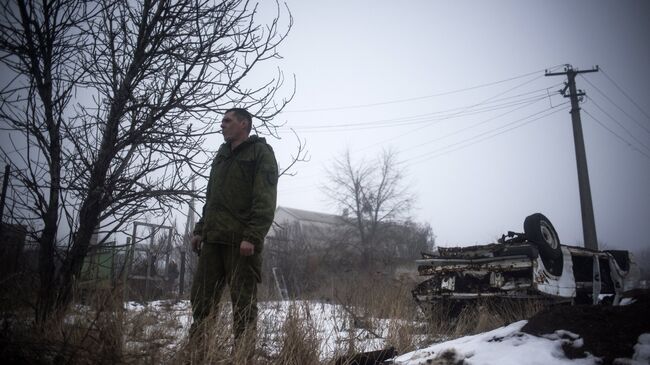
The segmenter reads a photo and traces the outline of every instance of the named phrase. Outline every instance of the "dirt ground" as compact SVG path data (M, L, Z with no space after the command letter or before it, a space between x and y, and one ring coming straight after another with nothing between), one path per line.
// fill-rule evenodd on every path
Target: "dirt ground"
M587 352L603 359L603 364L612 364L615 358L631 358L634 353L633 348L641 334L650 332L650 291L635 296L635 302L626 306L591 305L557 306L547 308L530 319L521 331L535 335L551 334L560 329L566 330L580 335L584 341L584 346L578 349L568 346L563 347L567 357L574 358L585 357Z

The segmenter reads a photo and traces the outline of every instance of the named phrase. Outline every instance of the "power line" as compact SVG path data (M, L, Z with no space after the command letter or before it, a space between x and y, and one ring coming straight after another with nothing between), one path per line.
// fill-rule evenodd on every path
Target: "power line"
M488 102L508 93L518 88L544 77L544 75L540 75L534 79L526 81L486 99L478 103L470 105L464 109L469 109L478 106L488 103ZM393 138L387 139L374 143L362 148L358 149L358 151L364 150L375 146L379 144L382 144L395 139L396 138L401 138L410 134L418 132L422 134L422 129L413 129ZM431 127L431 124L424 127L424 128ZM463 112L465 110L460 110L459 114Z
M327 111L344 110L364 108L385 105L401 103L427 99L442 96L454 94L495 85L522 78L540 73L545 70L537 70L525 74L497 81L459 89L423 96L378 102L374 103L353 105L336 107L316 108L311 109L293 110L283 111L283 113L293 113L316 112ZM550 68L553 69L560 67L562 65L557 65Z
M568 101L563 103L543 110L490 130L440 148L425 153L410 159L398 162L406 167L409 167L432 159L458 151L514 130L525 126L536 121L566 110L566 108L560 108L570 103ZM302 192L317 189L318 187L314 185L302 186L289 190L280 189L279 192L283 193L288 192ZM305 178L313 178L313 176L305 176Z
M528 103L518 108L513 109L482 121L466 127L429 141L416 145L404 150L405 151L411 150L431 143L439 141L443 139L463 132L477 127L484 124L488 123L496 119L529 106L533 105L540 100L546 99L544 98L537 100Z
M650 156L634 146L627 140L612 130L599 120L590 113L583 107L582 110L589 116L597 123L611 134L613 135L629 147L634 150L635 150L640 153L647 158L650 159Z
M650 115L633 100L616 82L601 68L602 73L606 76L606 77L623 95L645 115L648 120L650 120Z
M587 79L583 77L584 80L590 85L607 100L618 109L622 112L629 118L633 121L648 133L650 134L650 129L649 129L640 122L638 121L616 103L608 96L602 91Z
M546 92L550 88L556 87L562 83L553 85L553 86L541 89L531 92L522 93L517 95L506 98L498 99L499 97L539 79L545 76L541 75L534 79L526 81L506 90L481 101L461 108L455 108L452 110L459 110L458 114L475 107L487 104L492 101L503 100L529 94L534 92L543 91L545 92L544 97L530 102L529 105L543 99L550 98L550 95ZM373 143L364 147L356 149L356 151L362 151L368 149L377 145L386 143L398 138L401 138L412 133L421 132L423 129L417 129L413 129L400 135ZM311 175L298 176L298 179L308 179L314 177ZM332 158L328 158L322 163L326 163L332 160ZM555 108L565 104L564 103L555 106L551 106L551 108ZM429 124L425 128L430 126L434 124ZM520 108L516 108L515 110L522 109ZM453 115L448 117L449 120ZM502 114L504 115L509 113L509 112ZM472 129L470 127L465 129Z
M559 105L527 116L506 124L494 129L490 130L460 141L423 154L407 161L403 161L406 167L423 162L427 161L433 158L439 157L443 155L463 149L508 132L559 112L567 108L559 108L562 106L568 104L568 101ZM507 127L512 125L512 127L496 133L493 133ZM418 160L423 159L422 161L413 162L413 160ZM547 112L554 109L558 109L548 113ZM464 145L462 144L469 142L474 141ZM451 151L447 149L452 148Z
M443 139L463 132L489 122L495 119L534 104L549 97L546 93L544 96L539 98L533 99L522 106L513 109L503 113L494 117L489 118L473 125L463 128L459 130L438 138L431 141L425 142L413 148L432 143ZM313 174L309 175L305 175L299 176L296 178L301 180L313 178ZM565 103L550 107L555 108L562 105L567 104ZM372 147L372 145L360 149L358 150L363 150ZM485 100L493 99L499 95L497 95ZM470 108L466 106L467 107L460 108L462 110ZM541 89L538 91L544 90L545 92L548 88ZM523 93L519 95L525 95L530 93ZM478 105L482 103L480 103L472 105ZM454 108L454 110L460 109L458 108ZM383 143L390 140L380 142ZM499 100L505 100L506 98ZM395 138L402 137L399 136Z
M425 123L431 121L476 114L506 108L510 106L514 106L531 101L549 98L547 90L562 84L558 84L552 86L508 97L493 100L492 102L479 105L464 106L442 110L434 112L396 118L382 119L378 120L335 124L327 124L327 122L321 122L314 125L293 125L291 129L302 131L313 130L339 129L343 130L371 128ZM286 130L286 128L278 128L281 130Z
M294 130L304 133L330 133L354 131L371 129L374 130L378 129L420 125L425 124L435 124L452 119L456 119L499 110L509 108L525 106L547 99L547 96L544 96L520 100L518 101L478 110L473 110L462 114L454 113L456 114L441 115L436 117L420 118L398 122L388 123L368 124L361 126L346 126L340 125L329 127L324 126L318 128L308 129L298 128ZM514 110L520 109L516 108Z
M588 97L589 100L604 114L617 124L633 139L640 145L650 151L650 148L641 141L632 133L621 123L616 119L613 117L599 105L598 104L593 98Z

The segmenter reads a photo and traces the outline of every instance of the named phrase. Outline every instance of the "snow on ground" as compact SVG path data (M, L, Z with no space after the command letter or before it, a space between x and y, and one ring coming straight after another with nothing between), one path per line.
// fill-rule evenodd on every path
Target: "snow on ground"
M133 327L138 327L142 333L140 336L130 336L126 346L133 348L145 348L151 345L151 341L157 341L158 345L166 349L171 353L178 349L188 332L191 321L191 309L189 301L158 300L142 304L135 302L128 302L124 305L127 312L127 322ZM130 334L139 332L132 329Z
M596 365L601 363L600 359L590 354L583 358L568 359L561 347L568 346L579 348L583 346L583 341L580 335L562 330L540 337L521 332L522 327L528 322L524 320L488 332L444 342L422 349L399 356L393 360L395 365L446 364L452 364L461 363L467 365L491 364L508 365L528 364L533 365L561 364L582 365ZM613 364L624 365L650 365L650 334L644 334L639 337L638 344L634 347L635 353L631 359L616 359Z
M534 364L544 365L549 364L596 364L598 359L590 355L586 358L570 360L566 358L561 347L565 344L581 347L580 336L564 331L559 331L551 336L539 337L519 332L528 321L519 321L504 327L476 335L464 337L438 344L400 356L395 359L395 364L410 365L429 364L433 360L449 359L453 363L460 362L464 364L499 364L503 365Z
M342 306L325 303L305 301L284 301L280 302L270 302L260 303L260 322L265 323L283 323L293 309L302 320L307 321L320 341L320 350L321 358L325 359L330 358L339 353L346 352L349 345L352 341L356 350L360 352L378 350L386 346L385 339L389 330L389 326L397 320L373 319L365 326L355 325L354 320Z
M355 326L354 320L342 306L325 303L306 301L279 301L277 302L259 302L258 327L259 337L264 337L259 342L272 354L277 352L281 339L281 331L282 325L287 319L289 315L297 316L302 322L307 324L320 342L320 353L323 360L330 359L338 354L346 352L351 342L357 351L369 351L381 349L386 345L385 341L390 325L398 320L371 319L370 324L371 331ZM172 335L176 339L167 345L169 349L178 346L187 334L192 321L190 301L167 301L163 300L150 302L143 304L132 302L126 303L126 308L133 316L145 312L156 316L157 320L149 324L143 331L150 332L163 325L174 330ZM230 307L225 305L226 316L229 317ZM375 334L384 337L379 339Z
M490 364L508 365L525 364L560 364L583 365L600 364L599 358L589 355L583 358L569 359L561 348L564 346L582 347L583 341L580 335L562 330L540 337L521 332L522 327L528 322L524 320L487 332L435 344L425 348L398 356L392 362L397 365L407 365L461 363L469 365ZM381 349L387 346L385 340L392 320L380 319L372 319L372 332L384 338L378 338L369 331L357 327L348 312L340 306L324 303L303 301L260 302L258 331L278 332L289 315L296 315L313 330L320 343L320 353L323 360L330 359L346 351L352 338L357 351L369 351ZM147 310L156 314L160 321L151 324L152 329L163 323L171 324L175 331L173 335L176 339L168 348L177 347L186 334L191 323L191 309L188 301L155 301L145 305L129 302L126 306L129 312L138 313ZM634 355L631 359L617 359L614 364L627 365L650 364L650 333L639 336ZM276 333L276 337L266 344L271 352L277 351L281 335Z

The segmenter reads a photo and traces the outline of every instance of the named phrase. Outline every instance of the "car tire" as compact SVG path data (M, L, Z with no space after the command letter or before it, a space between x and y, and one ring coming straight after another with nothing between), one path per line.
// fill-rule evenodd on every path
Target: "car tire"
M552 274L557 276L561 275L563 262L560 240L556 231L549 219L539 212L526 217L524 224L524 230L527 240L535 245L538 249L543 262L548 271Z

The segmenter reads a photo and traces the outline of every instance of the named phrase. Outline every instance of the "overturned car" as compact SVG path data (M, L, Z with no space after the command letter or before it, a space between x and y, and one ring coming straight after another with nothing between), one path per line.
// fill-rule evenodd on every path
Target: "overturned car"
M439 302L462 304L472 300L489 297L523 299L543 299L553 303L565 302L578 303L597 303L604 297L616 306L628 291L639 288L640 271L631 253L621 250L596 251L580 247L562 245L552 224L543 214L537 213L527 217L524 222L524 233L509 232L495 243L468 247L438 247L437 252L422 254L423 258L417 261L419 275L428 278L416 286L412 293L418 303L430 305Z

